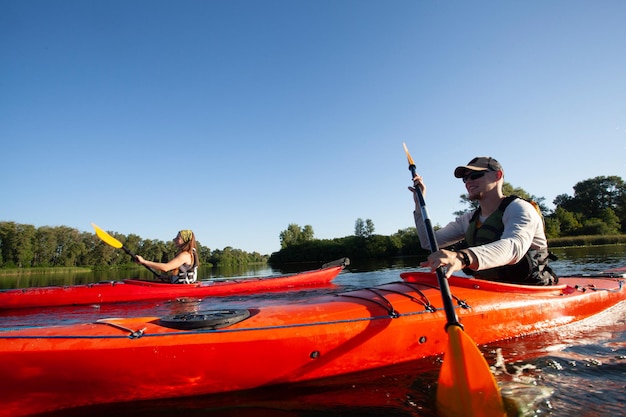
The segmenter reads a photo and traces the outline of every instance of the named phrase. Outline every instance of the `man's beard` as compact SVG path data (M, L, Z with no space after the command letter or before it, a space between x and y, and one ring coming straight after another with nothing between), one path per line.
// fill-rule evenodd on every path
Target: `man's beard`
M479 191L478 192L470 193L468 193L468 200L473 201L479 201L482 199L483 195L483 193Z

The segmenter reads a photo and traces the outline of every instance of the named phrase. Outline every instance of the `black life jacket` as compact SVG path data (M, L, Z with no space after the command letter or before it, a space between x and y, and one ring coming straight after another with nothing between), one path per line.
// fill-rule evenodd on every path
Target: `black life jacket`
M181 265L178 269L178 274L171 277L171 283L191 283L196 282L197 278L197 272L199 264L197 257L196 249L193 249L191 254L192 256L192 265L186 264Z
M558 278L549 265L549 261L558 259L546 248L530 249L519 262L513 265L506 265L485 270L475 271L465 268L464 272L482 279L526 285L553 285L558 282ZM503 215L505 210L511 202L520 197L512 195L505 198L496 211L489 216L482 224L478 227L479 209L474 212L465 236L467 247L477 246L493 242L500 239L504 230Z

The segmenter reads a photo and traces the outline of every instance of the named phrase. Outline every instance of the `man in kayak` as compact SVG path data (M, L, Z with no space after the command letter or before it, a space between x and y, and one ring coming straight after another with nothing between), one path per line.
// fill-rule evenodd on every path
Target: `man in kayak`
M455 177L463 180L470 200L478 202L479 207L476 211L465 213L434 233L439 246L443 248L455 246L456 250L442 249L430 254L422 266L430 267L433 272L440 266L446 268L446 277L450 277L454 272L462 270L467 274L483 279L519 284L534 285L553 285L559 280L548 265L550 259L556 259L548 250L542 216L532 203L516 196L504 197L503 192L504 174L501 164L492 157L475 157L467 165L457 167L454 172ZM414 194L416 205L414 216L418 234L422 247L430 249L428 236L414 188L419 187L425 196L426 189L422 177L417 175L413 178L414 187L408 187Z
M197 271L199 264L196 247L196 241L195 236L191 230L181 230L173 240L179 250L177 254L173 259L166 263L148 261L138 255L136 257L136 262L159 271L170 274L165 276L164 279L173 283L191 283L197 281Z

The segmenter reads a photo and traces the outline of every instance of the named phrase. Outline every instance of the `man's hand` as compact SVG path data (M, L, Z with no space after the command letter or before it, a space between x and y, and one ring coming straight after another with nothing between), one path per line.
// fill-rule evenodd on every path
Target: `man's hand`
M430 267L431 272L435 272L437 268L442 267L445 273L445 277L448 278L456 271L461 271L464 267L462 259L457 252L446 250L440 250L429 255L426 261L419 263L423 267Z

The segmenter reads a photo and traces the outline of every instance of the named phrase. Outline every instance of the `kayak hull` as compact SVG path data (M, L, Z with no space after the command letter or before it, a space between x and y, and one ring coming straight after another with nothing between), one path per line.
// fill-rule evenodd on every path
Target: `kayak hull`
M328 285L341 271L344 267L343 264L294 274L276 276L234 279L221 281L203 281L191 284L173 284L155 281L149 281L128 279L123 281L116 281L70 286L35 287L0 291L0 309L30 308L97 304L147 300L170 299L185 297L193 297L222 296L265 291L284 290L300 287Z
M0 416L18 416L77 406L147 399L168 398L243 390L335 376L416 360L441 354L445 349L447 338L444 328L446 321L436 277L430 273L403 274L403 282L386 284L375 288L313 298L309 300L248 310L249 317L225 327L214 329L180 330L164 326L160 317L101 320L87 324L0 331ZM545 331L593 316L625 300L626 290L622 279L565 278L562 285L551 287L528 287L452 277L449 281L453 296L457 299L457 313L468 334L476 343L481 344Z

